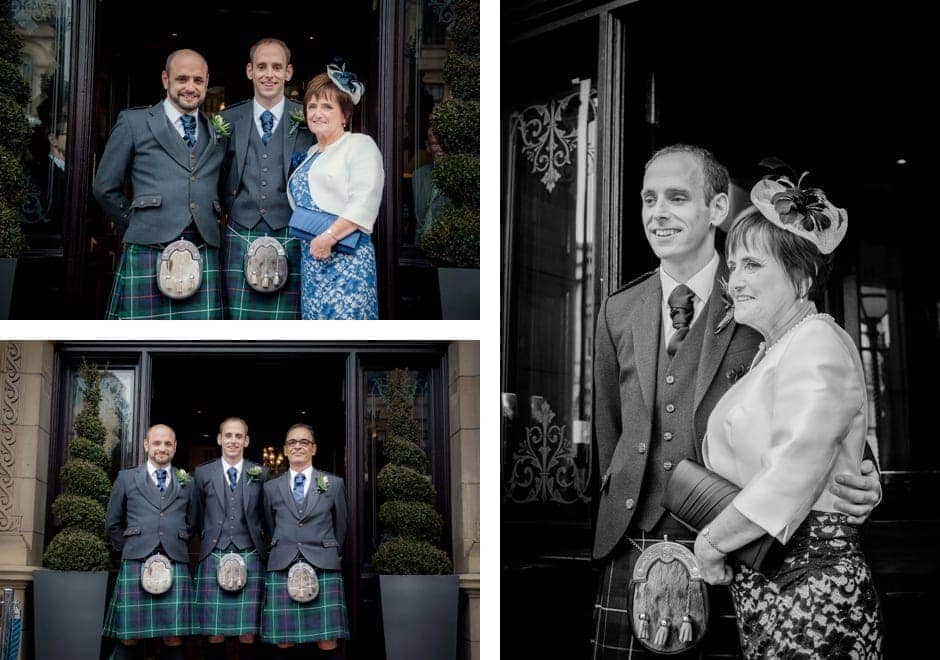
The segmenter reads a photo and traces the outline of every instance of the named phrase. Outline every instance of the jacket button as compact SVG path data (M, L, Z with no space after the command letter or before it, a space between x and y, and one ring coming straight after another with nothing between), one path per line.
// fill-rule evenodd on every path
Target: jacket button
M261 181L261 185L262 187L266 187L267 186L267 182L265 181Z
M676 410L676 406L673 404L667 404L666 408L666 412L671 413L672 413Z
M663 463L663 467L665 471L670 471L673 467L674 466L672 462L671 461L667 461Z
M233 190L232 195L236 195L237 193L237 188Z
M668 375L665 380L667 384L673 384L675 381L675 377L672 375Z
M219 539L215 538L213 540L212 538L212 543L214 544L218 542L218 540Z
M153 198L152 201L152 203L156 204L158 200L156 199L158 198Z
M161 518L165 517L165 513L161 512L160 515Z
M195 176L191 176L191 181L196 181L196 177Z
M262 159L266 159L265 160L268 158L268 154L262 154Z
M671 441L673 438L673 433L671 432L665 432L663 435L663 439L666 441Z
M264 214L266 211L266 209L262 208L260 208L259 211L259 213Z
M266 194L262 194L261 197L262 200L266 200L267 198Z
M633 509L635 505L635 503L634 499L630 498L628 498L625 503L625 507L629 510L629 509Z
M646 452L646 447L645 443L640 443L637 447L637 449L638 453L642 454Z
M298 524L301 528L303 526L303 522L299 522Z
M191 202L190 204L190 208L194 209L196 208L196 204L195 202Z

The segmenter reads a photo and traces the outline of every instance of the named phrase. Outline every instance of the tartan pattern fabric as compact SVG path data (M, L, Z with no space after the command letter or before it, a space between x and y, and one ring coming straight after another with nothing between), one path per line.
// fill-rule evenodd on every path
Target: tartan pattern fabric
M303 643L324 640L330 640L349 637L347 612L341 571L316 568L320 591L315 599L307 603L298 603L291 598L287 591L287 580L288 570L267 572L262 638L265 643Z
M173 563L173 585L167 592L155 596L144 591L140 583L140 573L144 560L126 559L122 562L105 620L103 635L120 640L157 638L192 635L195 631L192 617L193 587L187 564Z
M233 550L244 558L247 566L247 582L241 590L234 592L224 590L218 585L217 576L218 567L221 559L229 550L214 550L199 564L195 581L196 595L196 623L199 634L210 636L233 636L259 633L260 627L260 619L263 601L263 569L259 553L254 550L239 551L230 546Z
M224 241L224 275L226 319L296 320L300 318L300 274L301 268L300 239L288 235L289 227L274 231L261 229L263 222L250 230L230 222L226 227ZM267 235L277 239L285 249L288 265L288 278L282 289L272 293L261 293L251 288L245 279L244 260L248 247L253 240Z
M182 300L173 300L162 294L158 289L156 270L164 246L125 244L113 284L106 319L177 319L208 320L222 318L222 297L220 285L219 260L218 249L205 244L192 224L180 236L196 244L203 259L203 279L199 290L189 298Z

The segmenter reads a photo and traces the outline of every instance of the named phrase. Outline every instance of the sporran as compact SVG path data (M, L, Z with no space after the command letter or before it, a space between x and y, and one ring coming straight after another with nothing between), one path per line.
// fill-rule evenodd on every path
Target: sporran
M171 559L160 553L155 553L146 559L141 568L141 585L144 590L150 594L157 595L165 593L172 587L173 581L173 569Z
M256 291L264 293L274 292L282 288L288 279L288 264L286 252L283 246L277 239L267 236L262 236L251 242L245 254L244 271L246 281L250 287Z
M243 557L237 553L231 552L222 556L219 562L217 573L217 580L220 588L226 591L233 592L239 591L247 584L247 565Z
M319 583L315 569L305 562L299 561L292 566L288 572L287 587L288 593L293 600L297 602L304 603L308 602L316 598L319 593Z
M202 277L202 256L194 243L184 239L180 239L168 244L163 251L157 264L157 286L164 295L175 300L182 300L194 295L201 285Z

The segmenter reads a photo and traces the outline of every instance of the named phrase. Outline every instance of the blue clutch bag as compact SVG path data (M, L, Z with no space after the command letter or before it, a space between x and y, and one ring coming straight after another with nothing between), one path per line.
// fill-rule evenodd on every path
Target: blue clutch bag
M308 241L325 232L339 216L323 211L314 211L298 206L294 211L289 222L289 234ZM362 233L357 230L342 238L334 245L334 250L345 253L353 253L357 247Z

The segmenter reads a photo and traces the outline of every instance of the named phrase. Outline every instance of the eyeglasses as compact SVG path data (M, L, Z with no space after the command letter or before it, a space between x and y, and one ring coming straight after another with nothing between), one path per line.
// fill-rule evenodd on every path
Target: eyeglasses
M298 446L307 447L311 446L315 443L306 439L289 439L285 441L285 446L289 447Z

